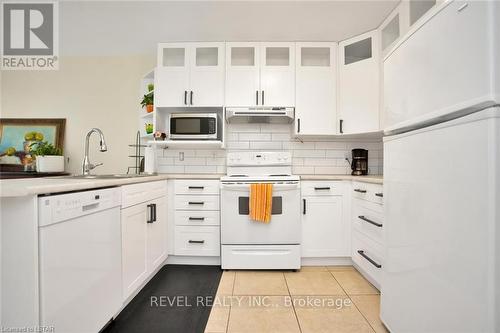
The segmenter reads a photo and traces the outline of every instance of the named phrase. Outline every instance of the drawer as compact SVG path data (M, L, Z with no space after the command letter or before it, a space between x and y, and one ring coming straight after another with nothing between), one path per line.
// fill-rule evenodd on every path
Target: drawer
M359 182L353 182L353 197L361 199L380 204L383 204L383 186L380 184L375 184Z
M219 211L185 211L179 210L175 212L175 225L193 226L220 225L220 215Z
M174 189L175 187L175 194L181 194L181 195L185 194L206 195L219 195L219 180L175 180Z
M220 231L218 226L175 226L175 255L202 256L220 256Z
M375 242L356 230L354 230L352 238L352 259L356 265L358 265L364 274L368 275L367 278L372 281L374 281L377 286L380 286L383 261L383 250L381 245Z
M344 182L340 181L301 181L301 192L302 196L318 196L339 195L343 195L344 189Z
M178 210L197 210L195 211L206 210L219 211L219 195L215 196L213 195L209 196L189 195L175 195L175 209Z
M383 226L384 220L383 215L380 211L381 205L357 199L353 199L352 214L352 221L354 229L362 233L377 242L383 244Z
M167 181L163 180L164 181L160 181L148 182L121 186L122 194L122 208L124 208L144 202L160 197L167 195Z

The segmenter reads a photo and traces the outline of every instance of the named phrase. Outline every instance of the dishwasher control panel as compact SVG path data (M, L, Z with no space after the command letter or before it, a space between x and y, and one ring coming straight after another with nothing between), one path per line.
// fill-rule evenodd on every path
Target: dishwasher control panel
M84 191L61 194L57 194L46 196L42 196L38 198L38 203L39 219L38 223L40 227L70 219L80 216L85 215L115 207L120 206L121 202L121 192L120 188L110 188L106 189L96 189Z

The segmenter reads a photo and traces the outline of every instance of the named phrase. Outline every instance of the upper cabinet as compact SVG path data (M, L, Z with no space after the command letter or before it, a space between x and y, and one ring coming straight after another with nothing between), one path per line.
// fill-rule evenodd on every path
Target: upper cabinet
M291 42L257 43L235 42L226 44L226 105L246 107L253 106L295 106L295 43Z
M295 134L300 135L332 135L336 134L337 117L336 102L337 48L337 43L319 42L305 42L296 44L296 89Z
M379 34L375 30L341 42L339 44L339 93L338 106L339 126L338 130L340 134L352 134L377 131L380 129L379 118L380 90L380 77L381 65L379 39Z
M158 49L158 65L155 78L155 107L219 107L224 105L224 90L225 50L223 42L209 42L205 43L160 43Z

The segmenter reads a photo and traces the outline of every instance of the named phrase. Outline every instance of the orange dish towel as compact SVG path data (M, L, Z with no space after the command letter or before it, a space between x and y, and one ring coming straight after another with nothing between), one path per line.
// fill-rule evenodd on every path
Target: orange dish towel
M250 193L249 216L251 220L267 223L269 223L271 219L272 205L272 198L273 184L251 184Z

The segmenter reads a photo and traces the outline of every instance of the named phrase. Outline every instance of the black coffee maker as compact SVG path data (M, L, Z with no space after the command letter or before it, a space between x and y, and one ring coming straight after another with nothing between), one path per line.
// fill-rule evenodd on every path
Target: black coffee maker
M353 149L352 152L352 160L351 165L352 173L350 174L357 176L363 175L367 175L368 173L368 150L364 149Z

